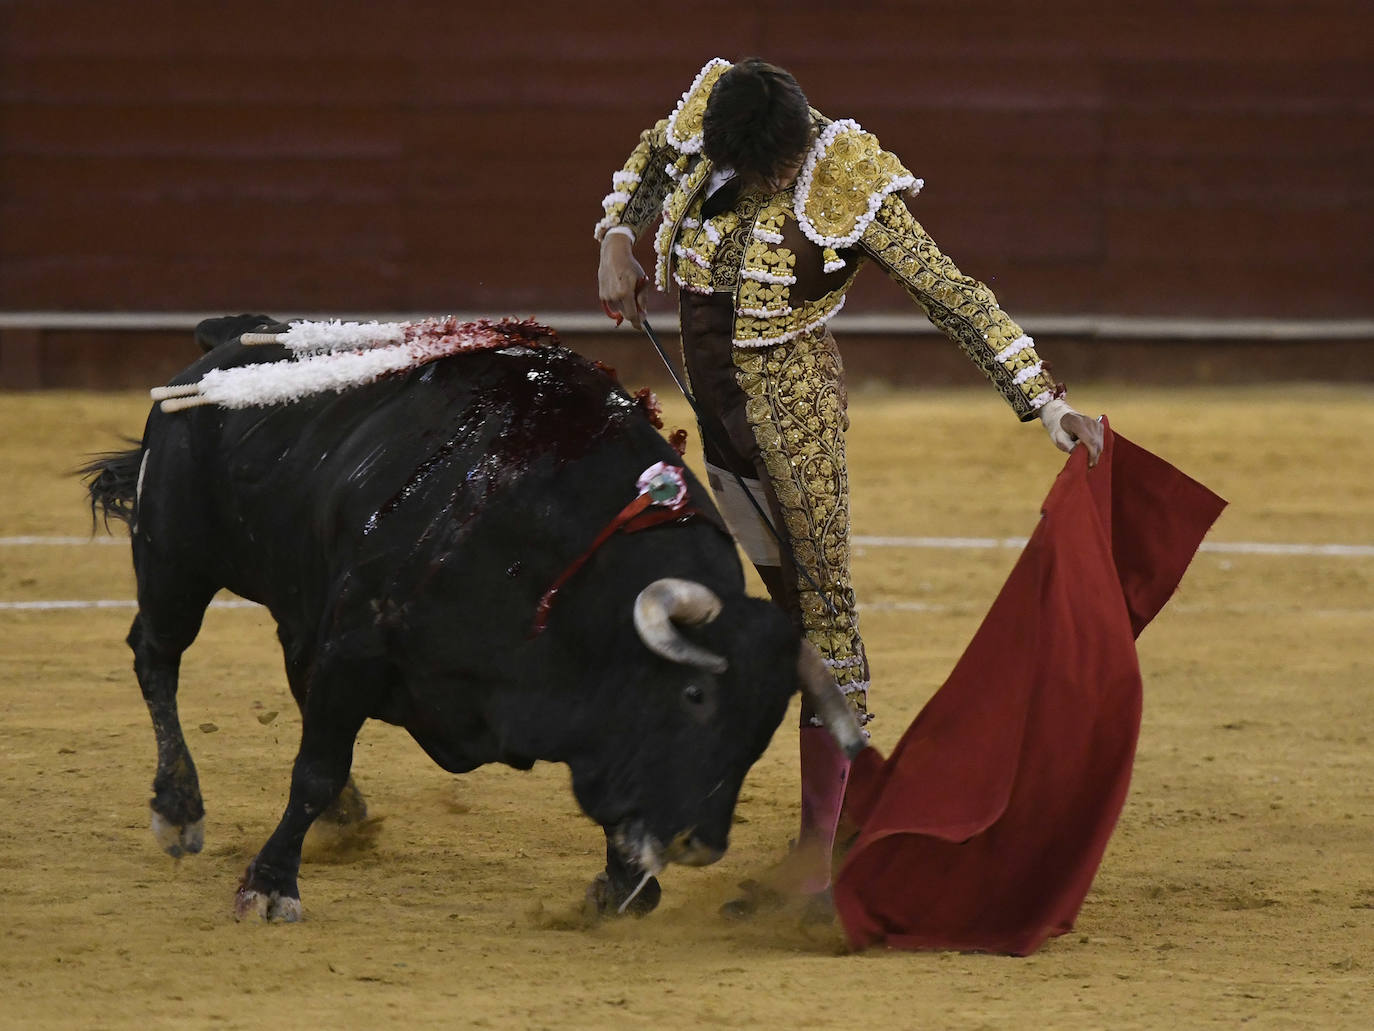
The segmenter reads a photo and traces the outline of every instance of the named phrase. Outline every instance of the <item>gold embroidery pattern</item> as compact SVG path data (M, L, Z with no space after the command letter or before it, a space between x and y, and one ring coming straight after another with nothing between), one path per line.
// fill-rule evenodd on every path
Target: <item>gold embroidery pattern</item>
M834 615L801 575L797 584L805 634L826 659L861 722L867 722L868 667L859 633L855 597L850 578L849 501L843 434L845 411L841 362L832 336L822 327L793 341L786 347L734 350L737 380L747 398L746 409L768 476L782 509L784 532L796 561L827 594L836 611Z
M790 284L786 282L770 282L745 277L739 284L737 313L746 318L783 318L790 313ZM780 277L787 275L795 263L795 256L784 249L769 255L776 260L769 270ZM765 310L775 314L769 316L750 316L750 311Z
M757 231L765 238L756 240L761 243L772 242L781 242L781 236L790 208L792 196L791 191L783 191L771 197L759 213L757 221Z
M711 278L713 291L734 293L739 285L746 252L763 199L752 191L745 191L734 206L734 212L738 220L728 233L723 234L718 246L712 266Z
M755 229L745 241L744 262L738 282L734 342L741 347L760 347L785 342L821 327L840 309L857 268L852 269L850 278L838 288L813 300L797 300L792 289L798 256L781 244L786 219L792 217L793 191L786 190L769 197L757 213Z
M696 202L698 193L710 174L711 166L708 161L701 160L689 171L681 175L675 188L662 205L663 219L655 239L657 261L655 281L659 290L666 291L668 287L669 273L673 266L673 248L677 240L684 219L687 215L689 207L700 209Z
M699 202L692 205L683 221L677 243L674 247L674 279L682 287L696 293L713 293L712 269L720 243L737 230L740 220L736 213L728 210L702 223L698 221L701 206Z
M999 306L990 288L964 274L939 249L899 198L888 197L879 208L878 216L863 236L862 249L896 279L936 326L956 342L993 383L1023 420L1033 417L1040 406L1054 394L1057 387L1025 333Z
M666 147L651 150L641 178L620 216L620 223L633 229L637 237L660 215L663 201L673 186L673 181L669 173L669 166L676 155Z
M673 184L668 168L679 156L665 141L666 120L660 120L654 127L645 131L620 171L613 176L612 192L603 199L604 216L595 228L595 237L599 242L611 226L621 225L633 229L637 238L652 223L659 213L659 207Z
M695 153L700 151L702 146L704 115L711 91L722 74L731 67L731 63L716 57L704 65L689 89L684 93L677 107L666 122L666 141L683 153Z
M737 309L734 330L734 343L739 348L765 348L788 342L825 328L830 319L843 307L845 291L849 288L846 283L842 288L791 309L788 314L770 317L763 317L742 313ZM739 308L753 307L742 303Z
M825 125L798 178L796 193L798 222L806 236L819 246L837 248L850 246L856 243L884 198L894 192L911 188L919 183L892 153L882 149L877 138L848 118Z

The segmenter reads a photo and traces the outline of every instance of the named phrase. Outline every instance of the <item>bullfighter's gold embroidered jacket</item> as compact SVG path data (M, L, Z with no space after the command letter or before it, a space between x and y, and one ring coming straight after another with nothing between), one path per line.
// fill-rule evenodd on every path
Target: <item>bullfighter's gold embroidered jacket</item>
M702 69L671 115L644 132L603 201L604 215L594 233L599 241L612 226L626 226L638 237L658 219L656 286L665 291L670 280L688 292L733 294L735 309L733 337L736 347L759 348L780 344L823 327L840 309L863 261L874 261L900 284L927 316L981 368L1023 420L1033 418L1041 406L1061 392L1036 352L1033 341L999 306L990 288L962 273L914 219L901 195L918 191L922 183L853 120L831 121L813 110L817 137L793 186L771 195L745 191L724 210L702 217L713 164L701 153L703 116L712 87L730 63L715 58Z

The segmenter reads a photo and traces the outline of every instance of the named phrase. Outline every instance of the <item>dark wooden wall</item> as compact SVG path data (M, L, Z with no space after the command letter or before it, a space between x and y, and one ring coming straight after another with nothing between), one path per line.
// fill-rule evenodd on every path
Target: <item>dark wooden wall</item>
M0 310L534 311L592 309L598 202L639 128L668 112L705 58L757 53L792 68L822 111L859 119L928 181L917 215L966 270L992 283L1012 311L1309 318L1374 316L1374 4L1366 0L1155 0L1151 3L1009 0L754 4L727 2L595 4L241 0L228 4L70 0L0 0ZM867 310L902 307L902 295L870 273L851 305Z

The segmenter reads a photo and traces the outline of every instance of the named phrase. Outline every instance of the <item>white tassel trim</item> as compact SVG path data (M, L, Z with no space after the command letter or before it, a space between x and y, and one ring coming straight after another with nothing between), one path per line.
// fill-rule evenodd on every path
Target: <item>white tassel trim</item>
M746 348L756 348L769 347L789 341L806 334L827 323L844 307L845 300L843 296L836 305L826 312L816 318L797 328L782 334L765 338L734 338L732 342L736 346Z
M824 659L825 664L832 668L847 668L859 666L863 665L863 659L856 657L852 657L847 659Z
M795 275L777 275L766 271L746 268L742 272L743 278L759 282L776 285L791 285L797 282Z
M667 288L668 260L669 239L673 226L665 219L660 224L655 236L654 245L654 250L659 257L656 263L655 280L656 289L661 292L666 292Z
M702 286L685 281L680 274L675 271L673 275L674 281L680 289L697 294L708 295L714 292L711 288Z
M766 243L775 244L779 244L783 242L784 238L782 234L764 229L756 226L752 234L755 239Z
M714 58L704 65L686 92L682 96L667 122L666 135L668 143L682 153L689 154L700 152L703 144L703 134L699 133L685 139L677 135L677 121L688 100L696 91L712 69L717 66L730 67L730 62L720 58Z
M830 124L819 137L808 154L798 178L794 193L794 207L799 225L807 237L819 246L839 249L851 246L858 241L876 216L877 210L887 195L898 191L918 192L925 182L910 175L894 176L878 190L868 196L868 212L859 217L851 231L843 237L829 237L821 234L805 214L805 208L817 165L838 136L847 131L863 132L862 127L854 119L843 119Z
M863 729L866 724L876 718L876 714L869 712L863 713L855 713L855 719L860 725L862 734L865 740L870 740L872 736L871 732L867 729ZM809 726L813 727L820 728L825 726L824 722L817 717L814 716L809 719ZM863 689L867 691L867 686Z
M595 240L599 242L603 239L609 229L620 224L620 212L609 212L595 225L593 235Z
M782 317L793 314L795 309L790 306L785 306L776 309L756 308L740 308L736 310L738 314L746 315L764 319Z
M1030 406L1032 410L1037 410L1053 399L1053 393L1050 391L1045 391L1030 400Z
M1032 366L1025 368L1015 375L1013 382L1014 385L1018 386L1039 375L1042 372L1043 362L1037 362Z
M674 245L674 253L680 258L684 258L701 268L709 270L710 266L710 262L696 251L680 244Z
M994 360L1001 364L1025 350L1034 346L1033 338L1026 334L1022 334L1002 351L995 355Z
M613 186L633 185L638 184L641 180L641 176L637 173L625 170L621 170L614 173L612 178Z
M833 272L838 271L846 267L846 262L842 259L835 259L837 260L824 262L823 270L826 274Z

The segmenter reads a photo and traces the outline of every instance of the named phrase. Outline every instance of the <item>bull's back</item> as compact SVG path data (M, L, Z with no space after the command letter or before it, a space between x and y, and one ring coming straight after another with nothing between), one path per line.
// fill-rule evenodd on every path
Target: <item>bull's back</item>
M502 536L518 522L543 541L530 541L512 561L538 567L543 550L556 565L565 504L605 509L634 483L602 485L596 456L613 451L612 466L638 470L671 452L633 401L601 370L563 348L519 347L459 354L342 393L313 395L293 404L231 411L204 408L163 415L168 436L193 438L183 450L209 497L203 517L213 523L218 578L231 590L267 604L279 617L307 625L349 591L370 598L417 591L428 570L466 564L483 536ZM227 367L258 358L264 349L230 344L206 355L183 379L196 379L210 366ZM588 497L609 485L614 495L604 504Z

